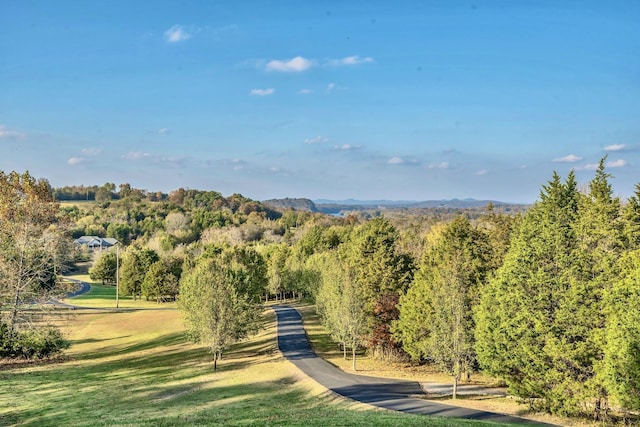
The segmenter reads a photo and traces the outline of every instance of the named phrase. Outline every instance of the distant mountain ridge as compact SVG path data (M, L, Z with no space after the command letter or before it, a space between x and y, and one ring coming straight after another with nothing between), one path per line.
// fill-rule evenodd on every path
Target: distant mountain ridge
M493 200L478 200L471 198L459 199L456 198L452 199L417 201L403 201L381 200L356 200L352 199L342 200L329 200L323 199L315 200L314 203L318 206L332 205L353 206L382 207L409 208L474 208L487 206L490 203L496 206L507 206L516 204Z
M261 201L262 203L276 209L293 209L302 211L319 212L334 214L344 211L355 210L368 210L377 208L384 209L431 209L435 208L464 209L481 208L487 206L490 202L494 206L522 206L524 205L491 200L478 200L471 198L459 199L416 201L398 200L400 201L386 200L357 200L353 199L341 200L334 200L322 199L312 200L304 198L287 198L283 199L273 199Z

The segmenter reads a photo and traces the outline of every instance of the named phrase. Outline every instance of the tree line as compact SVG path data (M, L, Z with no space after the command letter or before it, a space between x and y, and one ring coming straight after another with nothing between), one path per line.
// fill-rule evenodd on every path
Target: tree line
M215 191L177 190L158 203L130 196L100 204L58 207L51 195L42 196L50 210L33 235L21 237L36 247L53 225L70 232L114 236L127 245L121 256L121 293L162 301L179 300L191 337L210 346L216 362L229 344L256 331L261 301L288 298L306 298L315 303L322 320L336 342L350 352L354 370L358 351L364 348L375 357L435 364L452 376L453 385L479 370L504 380L512 392L540 410L568 415L591 411L603 419L611 407L632 411L640 409L639 316L635 303L640 301L640 188L625 202L614 196L603 160L585 191L580 191L573 172L563 179L557 173L541 188L539 200L523 214L509 215L491 208L415 215L392 213L385 217L352 215L342 218L292 210L277 211L239 195L224 197ZM107 251L94 264L91 275L97 280L115 282L115 256ZM47 272L64 251L47 251L37 259L49 267L23 286L37 291L47 288ZM23 302L28 298L19 286L10 292L9 270L2 277L4 323L11 326L11 292L17 292ZM18 231L5 224L2 231L12 237L2 242L18 242ZM24 176L28 187L36 187L34 178ZM1 205L22 206L15 198ZM10 245L1 254L11 260ZM20 218L9 209L6 218ZM52 193L47 183L40 192ZM12 188L7 179L1 187Z

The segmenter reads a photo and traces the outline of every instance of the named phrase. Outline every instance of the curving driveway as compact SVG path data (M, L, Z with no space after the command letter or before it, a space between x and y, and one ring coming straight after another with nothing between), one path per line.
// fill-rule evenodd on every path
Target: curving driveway
M398 411L431 416L450 417L497 422L536 425L545 425L528 420L511 416L447 405L413 397L424 394L418 382L412 381L371 377L347 373L335 367L316 355L311 348L304 330L300 314L292 307L279 305L273 307L277 317L278 333L278 345L283 355L308 376L320 384L336 393L348 398L382 408Z

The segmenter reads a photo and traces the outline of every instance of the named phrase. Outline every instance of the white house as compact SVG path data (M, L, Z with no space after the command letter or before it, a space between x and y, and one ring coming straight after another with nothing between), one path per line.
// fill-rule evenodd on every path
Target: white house
M82 236L74 240L74 244L80 246L84 246L91 250L101 249L106 249L112 247L118 243L118 240L114 238L101 238L97 236Z

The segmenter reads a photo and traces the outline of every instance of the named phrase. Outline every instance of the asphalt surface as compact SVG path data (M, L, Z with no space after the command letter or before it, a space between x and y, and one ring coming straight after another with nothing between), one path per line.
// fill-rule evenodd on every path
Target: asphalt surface
M316 355L311 348L302 324L301 316L294 308L287 306L273 306L277 316L278 330L278 345L283 355L308 376L320 384L338 394L356 401L391 410L431 416L449 417L507 423L537 425L543 424L524 419L506 415L452 406L410 396L424 395L419 383L414 381L388 379L351 374L345 372L337 368Z

